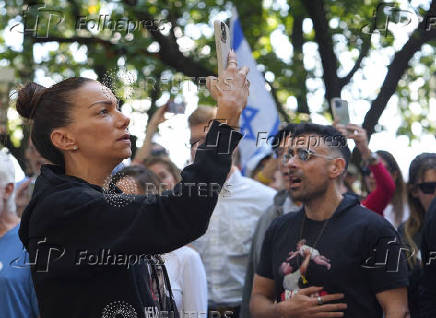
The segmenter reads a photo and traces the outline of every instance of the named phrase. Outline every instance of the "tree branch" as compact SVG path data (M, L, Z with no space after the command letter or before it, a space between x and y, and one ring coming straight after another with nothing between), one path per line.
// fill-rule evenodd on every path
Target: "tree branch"
M397 52L388 68L388 71L378 95L373 101L370 109L365 116L363 126L367 131L369 139L374 130L374 129L389 100L395 92L399 81L408 67L409 62L416 52L420 50L423 44L436 38L436 30L426 30L429 18L435 16L436 12L436 0L433 0L430 6L430 8L423 20L412 34L402 49Z
M42 37L37 37L33 39L34 43L56 42L63 43L70 43L77 42L81 44L91 44L98 43L102 44L106 46L113 46L114 44L109 41L94 37L82 37L76 36L68 38L52 36L51 37L41 38Z
M303 55L304 34L303 33L302 24L305 16L293 10L293 17L292 32L290 38L291 42L293 46L294 50L292 61L294 72L294 77L296 77L296 83L294 83L300 87L297 87L297 112L310 114L310 112L307 101L307 91L306 82L308 74L304 66ZM300 10L303 11L303 8L299 8Z
M360 68L363 58L366 57L371 47L371 38L370 36L366 36L363 40L362 46L360 50L360 53L353 67L350 71L346 76L339 79L340 90L341 89L349 83L351 79L354 75L356 71Z
M70 2L72 16L75 17L81 16L80 15L80 7L76 1L72 0Z
M362 127L367 130L368 140L369 142L371 136L374 132L375 125L377 124L389 100L395 92L399 81L404 74L409 65L408 66L410 60L421 48L423 44L436 38L436 30L426 30L428 19L436 14L436 0L433 0L430 6L430 8L423 20L418 26L418 27L411 35L409 39L403 47L397 52L388 68L388 71L378 95L372 102L370 110L366 113ZM360 161L360 156L356 148L354 148L352 156L352 162L356 164Z
M173 12L174 11L170 11L169 15L169 19L171 24L170 36L171 36L172 41L176 41L177 39L175 35L175 30L174 30L177 24L176 23L177 18Z
M290 117L289 115L284 108L282 103L278 100L277 92L276 88L272 85L274 84L270 82L266 80L265 80L268 85L270 86L271 90L271 94L276 104L278 112L282 115L284 121L288 123L290 122Z
M59 37L51 36L53 37L39 38L33 38L34 43L58 42L59 43L72 43L76 42L80 44L91 45L98 43L113 51L117 54L127 54L127 48L122 44L115 44L108 40L106 40L96 37L84 37L76 36L68 38ZM158 54L148 52L145 48L139 51L140 53L152 57L159 58Z
M301 0L308 14L312 19L315 31L315 39L318 44L323 68L323 77L325 88L325 96L328 102L334 97L340 97L341 88L339 84L339 79L337 75L337 59L333 47L333 42L330 34L329 33L329 27L324 6L324 0Z
M144 49L140 50L140 53L149 56L159 59L162 63L172 67L177 71L184 73L186 76L199 77L215 75L215 73L209 69L206 68L192 58L184 56L182 52L180 52L177 42L170 37L164 36L159 29L152 29L147 31L149 31L154 40L158 41L160 48L159 53L151 53ZM106 40L95 37L84 37L76 36L67 38L52 36L53 37L41 38L34 38L34 43L58 42L61 43L73 43L75 42L88 45L99 43L112 50L117 54L127 54L127 49L122 45L118 45ZM151 20L154 18L147 13L142 11L141 12L137 11L138 18L145 20ZM126 5L131 6L133 2L125 0Z
M196 77L208 76L215 75L215 73L194 60L193 58L185 56L180 51L177 42L173 41L170 37L165 36L160 32L159 28L148 30L154 40L158 42L160 47L158 55L162 63L172 67L177 71L181 72L187 76ZM136 10L135 12L138 18L144 20L153 20L153 16L142 10ZM134 11L135 9L127 0L123 0L125 4L130 6Z

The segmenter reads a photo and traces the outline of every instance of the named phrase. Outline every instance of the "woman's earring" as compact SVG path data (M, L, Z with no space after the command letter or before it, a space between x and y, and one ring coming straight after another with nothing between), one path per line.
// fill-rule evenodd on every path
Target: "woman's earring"
M78 147L76 146L74 146L73 150L76 151L78 150Z

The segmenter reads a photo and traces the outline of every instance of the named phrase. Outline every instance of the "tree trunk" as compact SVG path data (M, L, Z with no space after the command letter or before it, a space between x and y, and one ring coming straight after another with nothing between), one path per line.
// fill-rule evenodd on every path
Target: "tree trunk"
M329 27L323 0L312 0L308 1L302 0L302 2L313 22L315 33L315 38L319 48L319 52L323 68L323 77L325 88L325 95L326 99L329 104L330 113L331 111L330 102L333 97L340 97L341 89L336 70L337 70L337 60L334 52L332 39L329 33Z

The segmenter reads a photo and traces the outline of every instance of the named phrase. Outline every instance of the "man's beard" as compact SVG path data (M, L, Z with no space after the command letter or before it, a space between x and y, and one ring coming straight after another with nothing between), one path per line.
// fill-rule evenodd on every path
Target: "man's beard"
M301 202L304 204L325 194L327 190L328 186L328 181L326 181L326 182L318 186L314 189L310 190L312 189L307 190L303 188L302 191L297 192L290 190L288 191L291 198L294 202L297 201Z

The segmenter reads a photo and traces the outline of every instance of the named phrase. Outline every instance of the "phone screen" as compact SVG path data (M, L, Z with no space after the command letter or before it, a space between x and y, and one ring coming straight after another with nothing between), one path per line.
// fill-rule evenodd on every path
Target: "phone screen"
M172 100L169 104L168 111L169 112L176 114L183 114L185 111L185 103L181 102L182 103L177 103L173 101Z

